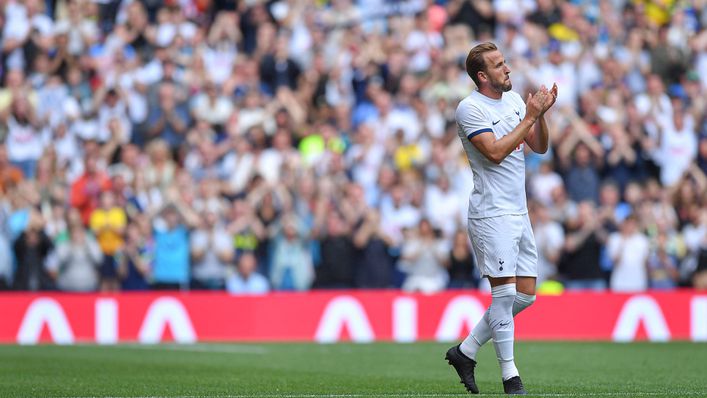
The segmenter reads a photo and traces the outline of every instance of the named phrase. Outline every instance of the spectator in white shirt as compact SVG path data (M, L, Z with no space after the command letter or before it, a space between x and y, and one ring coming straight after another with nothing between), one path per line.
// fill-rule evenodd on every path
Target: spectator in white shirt
M202 227L192 233L190 240L190 245L192 260L192 287L199 289L222 289L224 285L226 267L232 260L234 254L230 236L219 220L219 216L215 207L207 205L200 215L203 221Z
M647 91L639 94L635 98L634 102L639 115L644 118L644 126L649 136L656 139L658 134L656 122L660 120L670 120L673 115L672 103L665 91L665 87L662 81L658 75L652 74L646 79Z
M421 211L407 202L405 188L401 185L396 185L390 190L390 195L383 198L381 202L381 217L385 232L390 235L396 245L402 243L403 237L403 230L414 227L418 224L421 218Z
M639 231L638 224L636 216L632 214L627 217L621 225L619 232L612 233L609 237L607 245L607 250L610 257L613 262L613 270L611 275L610 286L611 290L617 292L636 292L645 291L648 287L648 273L647 263L650 252L650 248L648 238Z
M546 62L540 65L535 75L537 84L545 84L549 86L551 82L556 82L558 86L562 87L562 95L557 98L557 107L563 107L567 106L576 107L578 96L578 78L576 65L564 56L559 42L551 41L549 48L549 53Z
M405 49L411 55L410 66L411 71L419 73L429 70L432 61L432 57L442 48L444 42L441 34L431 29L427 13L424 12L419 14L415 18L415 29L409 33L405 42Z
M204 88L204 92L194 97L191 108L195 118L206 121L213 126L223 126L228 120L234 110L233 103L227 98L219 93L219 90L213 82L207 82Z
M118 122L120 130L120 143L129 143L132 136L132 125L128 115L128 109L120 89L109 88L102 97L99 93L97 96L102 103L98 109L98 129L96 139L102 143L107 141L112 137L111 124L115 120Z
M546 280L556 278L558 271L557 266L563 247L565 240L565 235L561 224L551 218L550 214L546 205L540 202L531 203L530 210L530 215L531 219L538 252L538 285Z
M657 119L660 132L659 145L658 151L655 155L657 163L661 166L660 178L661 182L664 186L671 186L678 182L684 173L696 159L697 155L697 137L695 131L695 124L691 115L686 113L683 109L683 104L681 100L677 99L672 102L673 111L671 117L662 117Z
M446 269L450 248L447 242L438 236L428 220L422 219L415 234L411 239L407 239L402 248L402 255L398 267L407 274L402 289L411 292L433 293L445 289L449 278Z
M24 177L28 179L33 179L36 171L36 164L38 160L42 155L45 144L38 127L38 123L34 116L34 112L29 102L25 97L19 96L13 96L10 114L2 118L7 127L7 135L6 142L8 157L11 163L22 170Z
M440 229L445 237L450 239L459 225L458 215L460 202L459 196L450 187L450 183L449 179L445 174L441 174L434 185L428 185L425 194L425 215L430 221L433 227Z
M564 186L562 178L558 173L553 170L552 162L546 161L541 163L538 174L533 175L530 179L530 190L534 199L536 199L546 206L552 204L552 193L556 188Z

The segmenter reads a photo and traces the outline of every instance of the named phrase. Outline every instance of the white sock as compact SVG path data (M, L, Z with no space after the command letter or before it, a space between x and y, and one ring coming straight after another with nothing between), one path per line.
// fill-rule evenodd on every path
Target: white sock
M489 308L489 314L488 319L494 346L499 364L501 368L502 378L505 381L519 374L514 362L513 346L514 342L513 304L516 294L515 284L507 284L492 288L492 302Z
M517 292L514 300L513 307L513 315L514 317L525 309L530 306L534 303L536 299L536 295L529 295L521 292Z
M487 310L468 336L460 343L460 349L463 354L474 361L476 360L476 354L481 346L491 339L491 330L488 325L489 310Z
M488 317L489 311L487 310L480 321L476 325L469 335L464 339L460 345L460 349L464 355L474 360L479 349L482 346L491 339L491 330L488 324ZM528 295L517 291L513 304L513 315L514 317L528 307L533 304L536 299L536 295Z

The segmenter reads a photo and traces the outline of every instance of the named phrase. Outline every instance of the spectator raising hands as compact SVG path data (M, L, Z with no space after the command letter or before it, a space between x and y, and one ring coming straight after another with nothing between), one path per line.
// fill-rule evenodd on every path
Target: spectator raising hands
M541 113L550 132L546 141L531 133L522 151L527 193L538 250L539 278L556 280L571 288L632 288L705 285L700 260L705 231L701 214L707 213L707 32L699 20L701 2L690 0L656 13L636 2L480 1L465 0L384 2L384 7L370 6L376 1L273 2L97 2L0 1L0 247L14 254L0 258L0 288L87 290L149 289L225 289L228 280L240 279L238 290L264 291L259 274L273 290L306 290L315 287L404 288L434 292L449 286L475 286L466 245L456 232L467 225L470 193L482 177L469 171L469 160L459 144L455 113L458 103L479 89L465 71L470 43L495 42L512 74L512 89L523 98L540 95L527 109ZM630 215L638 219L634 232L625 232ZM644 283L627 286L625 279L639 276Z

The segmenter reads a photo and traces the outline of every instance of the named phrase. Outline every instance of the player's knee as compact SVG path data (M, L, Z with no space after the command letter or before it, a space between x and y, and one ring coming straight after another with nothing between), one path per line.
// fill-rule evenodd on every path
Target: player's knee
M491 305L489 308L491 318L512 317L512 310L515 297L517 293L514 284L504 284L506 285L496 286L491 288L492 300Z

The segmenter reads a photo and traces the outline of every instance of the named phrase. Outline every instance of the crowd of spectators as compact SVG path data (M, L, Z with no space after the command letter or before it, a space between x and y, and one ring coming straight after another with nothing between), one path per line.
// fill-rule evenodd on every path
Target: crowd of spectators
M104 291L156 289L224 289L236 293L323 288L396 288L425 292L480 286L466 230L466 213L473 180L454 122L455 105L475 88L463 69L466 56L473 44L493 40L502 50L512 71L513 89L522 95L557 81L561 95L550 114L551 148L547 154L526 153L529 207L539 251L540 282L559 281L567 288L635 291L692 286L707 289L707 6L703 0L605 0L583 1L533 0L166 0L0 0L0 287L25 290Z

